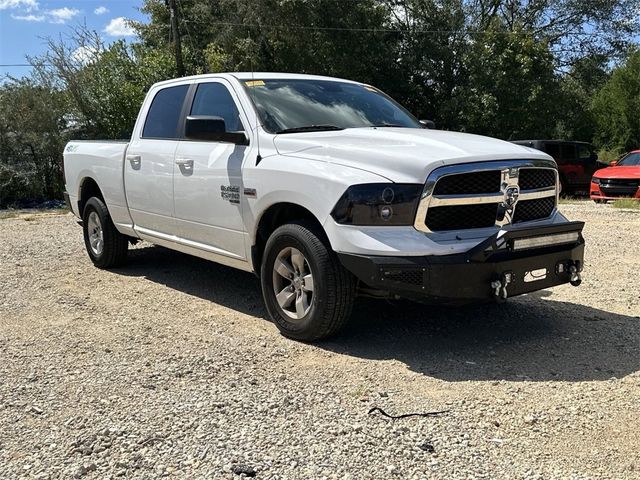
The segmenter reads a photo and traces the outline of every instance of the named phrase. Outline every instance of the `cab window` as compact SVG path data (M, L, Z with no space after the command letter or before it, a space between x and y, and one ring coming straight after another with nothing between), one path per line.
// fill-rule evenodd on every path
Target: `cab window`
M591 149L584 145L579 145L578 148L578 158L582 160L589 160L593 157L593 153Z
M574 144L564 144L562 145L561 146L561 157L565 162L569 162L574 161L577 159L576 147Z
M228 90L223 84L215 82L216 83L203 83L198 85L190 113L192 115L216 116L223 118L225 122L226 130L230 132L243 132L244 130L237 107L231 95Z
M173 139L177 139L177 128L184 101L189 87L187 84L165 88L157 92L153 99L146 118L142 134L142 138Z
M551 156L558 162L561 160L560 153L560 145L556 143L545 143L544 150L545 152Z

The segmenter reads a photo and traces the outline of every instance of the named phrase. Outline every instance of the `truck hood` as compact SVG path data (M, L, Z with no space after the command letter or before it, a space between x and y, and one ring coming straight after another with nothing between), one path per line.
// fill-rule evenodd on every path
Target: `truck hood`
M300 157L352 167L371 172L398 183L423 183L430 172L441 165L491 160L520 159L552 159L547 155L540 151L492 138L455 132L422 129L365 127L326 132L308 132L276 135L273 141L279 154Z

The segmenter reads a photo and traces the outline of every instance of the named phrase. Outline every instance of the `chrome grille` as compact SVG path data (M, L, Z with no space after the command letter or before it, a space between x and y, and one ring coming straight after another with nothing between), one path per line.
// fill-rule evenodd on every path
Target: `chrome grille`
M555 212L558 192L558 176L555 162L548 160L511 160L455 165L438 168L431 173L425 185L414 224L416 229L426 232L434 232L480 228L499 227L510 224L548 218Z
M525 200L517 203L517 207L515 210L513 217L513 223L517 223L542 219L549 217L552 214L555 207L555 197L548 197L546 198L531 200Z
M500 191L500 172L496 170L494 171L476 172L463 174L446 176L438 182L434 189L434 195L441 195L470 194L495 193Z
M521 168L519 174L519 185L521 190L529 190L550 187L555 186L556 179L554 171L549 169L535 168Z

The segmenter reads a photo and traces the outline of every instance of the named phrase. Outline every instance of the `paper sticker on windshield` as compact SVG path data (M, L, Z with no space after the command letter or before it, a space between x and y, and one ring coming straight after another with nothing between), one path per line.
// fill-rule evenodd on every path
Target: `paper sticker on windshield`
M265 82L262 80L254 80L250 81L245 81L245 85L249 87L264 86L265 86Z
M367 85L363 85L365 89L372 92L376 92L377 94L378 90L377 89L371 86Z

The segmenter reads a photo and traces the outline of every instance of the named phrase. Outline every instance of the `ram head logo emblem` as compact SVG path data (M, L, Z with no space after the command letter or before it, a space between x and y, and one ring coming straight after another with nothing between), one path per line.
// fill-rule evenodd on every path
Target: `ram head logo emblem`
M506 208L512 208L517 202L519 197L520 191L518 186L509 186L504 190L503 206Z

